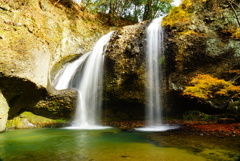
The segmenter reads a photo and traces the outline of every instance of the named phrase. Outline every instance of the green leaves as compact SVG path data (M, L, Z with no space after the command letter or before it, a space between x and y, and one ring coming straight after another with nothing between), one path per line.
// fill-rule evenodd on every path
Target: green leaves
M100 1L92 0L86 0L83 4L86 8L94 12L101 12L109 14L111 18L117 17L121 17L130 20L135 21L139 21L151 19L158 17L161 15L168 13L172 7L169 0L98 0Z

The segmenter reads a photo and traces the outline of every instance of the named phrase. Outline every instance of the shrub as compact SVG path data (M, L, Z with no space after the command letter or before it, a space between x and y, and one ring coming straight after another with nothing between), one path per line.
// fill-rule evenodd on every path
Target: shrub
M187 86L183 92L183 95L191 96L192 97L204 99L210 99L220 97L227 97L231 99L234 98L239 99L240 97L240 86L235 86L233 83L235 82L226 81L222 79L218 79L211 76L207 74L203 75L201 74L199 74L193 78L190 83L191 84L194 86Z

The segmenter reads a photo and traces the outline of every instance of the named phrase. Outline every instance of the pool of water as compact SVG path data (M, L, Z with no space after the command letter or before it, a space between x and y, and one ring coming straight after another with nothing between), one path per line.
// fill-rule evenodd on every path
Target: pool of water
M197 150L190 146L182 146L186 144L195 144L202 141L198 139L192 140L188 143L186 137L182 139L183 144L181 141L181 136L177 136L160 133L122 131L118 129L92 130L57 129L32 129L30 130L18 130L10 131L0 134L0 161L24 161L28 160L39 161L123 161L184 161L189 161L224 160L229 160L238 161L239 157L238 153L240 148L240 144L236 144L234 150L234 147L227 149L219 147L214 147L214 145L208 146L202 145L201 150ZM214 157L210 157L208 156L214 153ZM235 143L240 141L236 139Z

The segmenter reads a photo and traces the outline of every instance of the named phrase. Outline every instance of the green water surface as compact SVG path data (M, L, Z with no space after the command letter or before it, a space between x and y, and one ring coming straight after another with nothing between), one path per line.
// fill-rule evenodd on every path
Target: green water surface
M196 161L221 160L238 161L238 157L237 150L230 150L214 148L211 149L202 147L203 151L197 152L188 147L175 146L173 143L174 138L166 138L166 142L163 141L166 136L161 136L161 134L154 133L153 136L159 138L161 137L161 142L156 142L148 138L151 133L121 131L117 129L97 130L80 130L58 129L33 129L29 130L18 130L10 131L0 134L0 161L76 161ZM210 154L217 154L213 158L209 157Z

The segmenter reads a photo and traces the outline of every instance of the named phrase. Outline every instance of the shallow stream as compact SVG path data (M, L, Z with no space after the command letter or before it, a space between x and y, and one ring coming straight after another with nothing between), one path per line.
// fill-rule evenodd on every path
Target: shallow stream
M240 142L239 138L223 139L225 138L209 138L206 136L185 136L177 135L161 132L149 133L151 132L140 132L122 131L118 129L110 128L112 129L98 130L49 129L14 130L0 134L0 161L25 161L29 160L38 161L206 161L210 160L223 161L239 161L240 151ZM229 148L225 146L229 144Z

